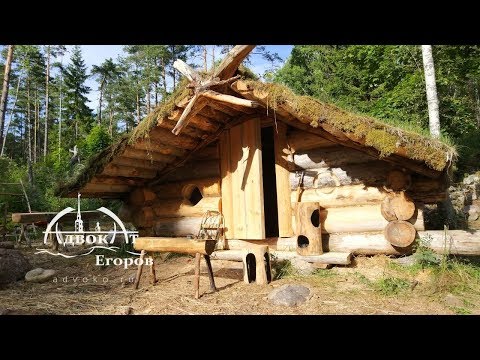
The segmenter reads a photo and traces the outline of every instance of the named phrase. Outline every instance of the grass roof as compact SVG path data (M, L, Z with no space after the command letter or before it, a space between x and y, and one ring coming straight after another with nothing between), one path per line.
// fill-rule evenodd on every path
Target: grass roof
M315 128L327 124L340 131L354 135L356 138L363 139L365 145L377 149L382 157L395 153L399 148L403 148L406 157L423 162L432 169L442 171L450 165L457 155L455 148L446 141L434 139L418 130L413 132L408 125L396 124L394 126L369 116L346 111L334 105L322 102L311 97L298 95L284 85L273 83L264 83L255 79L244 68L239 72L247 78L246 82L249 88L259 95L268 93L268 107L274 111L280 104L287 104L297 116L298 120ZM81 188L88 183L93 176L102 172L103 168L118 154L122 152L126 146L142 138L148 138L150 132L157 124L158 120L168 116L175 108L177 103L190 94L192 90L186 87L187 81L183 80L176 91L170 95L166 101L158 106L148 115L129 133L122 136L118 141L99 153L90 158L82 170L57 187L56 194L63 197Z
M448 139L434 139L420 130L412 131L412 124L398 124L394 126L369 116L346 111L334 105L322 102L312 97L297 95L284 85L273 83L265 83L258 81L246 80L247 86L254 91L254 95L268 94L268 107L275 110L280 104L287 104L288 106L301 122L306 123L315 128L327 124L342 132L351 134L356 138L363 139L365 145L370 146L379 151L381 158L393 154L401 148L406 157L424 162L429 167L438 171L443 171L456 158L457 154L455 147L451 145Z

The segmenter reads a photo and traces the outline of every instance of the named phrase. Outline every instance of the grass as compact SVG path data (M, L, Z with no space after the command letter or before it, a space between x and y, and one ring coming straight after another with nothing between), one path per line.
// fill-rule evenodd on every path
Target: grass
M384 295L389 296L398 294L402 291L410 288L411 284L408 280L402 278L392 277L387 277L381 279L374 283L374 289L380 293Z

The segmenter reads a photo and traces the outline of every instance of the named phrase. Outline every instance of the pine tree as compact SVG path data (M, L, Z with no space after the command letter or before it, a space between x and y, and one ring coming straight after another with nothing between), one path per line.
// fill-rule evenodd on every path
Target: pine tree
M90 131L93 122L92 111L87 105L88 99L86 95L92 90L84 83L88 79L87 68L83 59L80 46L77 45L73 48L70 62L65 69L63 74L65 89L65 120L71 134L72 130L71 127L73 124L73 139L67 139L69 146L72 146L78 139L80 135L84 135Z

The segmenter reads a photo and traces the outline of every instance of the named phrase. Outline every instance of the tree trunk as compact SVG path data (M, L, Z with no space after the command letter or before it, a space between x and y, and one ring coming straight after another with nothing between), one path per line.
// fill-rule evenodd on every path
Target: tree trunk
M48 143L48 133L49 111L49 88L50 66L50 45L48 45L47 48L47 61L46 76L46 80L45 87L46 85L45 102L45 114L44 135L44 150L43 148L44 161L46 160Z
M435 138L440 138L439 105L436 86L434 64L431 45L422 45L422 52L427 96L429 117L429 122L430 134Z
M158 105L158 84L155 80L154 84L155 98L155 107L159 106Z
M33 179L32 158L32 149L31 128L31 119L30 98L30 81L31 80L27 79L27 110L28 138L28 155L27 159L28 165L28 174L29 184L32 185L33 183Z
M110 107L110 111L109 128L109 133L112 138L113 135L113 109L114 108Z
M136 97L136 102L137 118L137 124L139 123L141 119L140 118L140 102L139 93L137 90Z
M150 91L150 86L148 86L147 91L147 114L149 114L151 110L151 106Z
M100 87L99 102L98 120L98 125L101 125L102 119L102 109L103 91L105 81L105 77L103 77Z
M19 76L17 83L16 92L14 102L12 107L10 111L9 122L6 127L5 131L5 135L3 138L1 150L0 155L0 157L3 156L6 142L6 140L10 124L11 124L13 118L13 114L17 103L18 96L20 85L20 78Z
M5 114L7 106L8 98L9 83L10 79L11 66L13 57L14 45L9 45L8 48L7 58L6 58L4 75L2 91L0 102L0 144L3 144L4 129L5 119Z
M37 118L38 113L37 109L38 105L38 97L37 99L38 94L38 90L36 88L35 92L34 105L34 137L33 156L33 163L36 163L37 157L37 140L38 132L37 134L38 122L38 116Z
M203 48L203 55L204 69L205 74L208 70L207 57L207 45L204 45Z

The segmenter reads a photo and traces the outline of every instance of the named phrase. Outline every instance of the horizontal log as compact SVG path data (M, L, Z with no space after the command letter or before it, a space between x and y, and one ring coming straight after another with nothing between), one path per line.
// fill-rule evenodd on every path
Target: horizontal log
M195 127L191 126L187 126L182 129L182 134L189 136L193 138L202 139L208 137L209 134ZM164 117L162 120L157 122L157 126L164 129L171 131L175 128L177 122L169 119L168 117Z
M195 236L198 234L202 221L202 217L183 217L179 218L156 218L154 227L153 228L155 236L178 237L183 237L191 235Z
M414 247L402 248L397 248L391 245L385 238L383 232L371 232L369 233L350 233L324 235L322 239L324 251L335 252L350 252L357 255L373 255L377 254L396 255L401 255L411 253ZM438 253L443 254L446 247L448 253L454 255L476 256L480 255L480 231L451 230L447 232L447 241L445 247L445 232L442 230L429 230L427 231L417 231L417 238L430 239L429 248ZM254 243L260 245L268 245L270 249L284 251L294 251L296 248L296 237L288 238L272 238L258 241L230 240L226 240L226 249L240 250L252 245L248 243Z
M40 212L36 213L12 213L12 222L25 224L37 222L49 222L58 214L55 212ZM98 219L106 215L102 213L97 211L82 211L81 214L83 220ZM63 223L64 222L75 221L77 217L77 212L73 212L65 215L59 220Z
M306 189L302 191L300 200L306 202L319 202L322 208L326 208L347 206L352 204L359 205L363 205L382 202L381 201L385 198L387 193L382 188L376 187L369 187L362 185L344 185L346 186L332 187L326 187L318 189ZM297 199L297 193L295 190L291 192L291 199L292 203L295 203Z
M224 248L226 250L238 250L247 248L253 245L267 245L271 249L275 250L288 251L296 251L297 244L296 241L296 237L288 237L284 238L278 237L269 238L260 240L250 240L228 239L225 241Z
M207 178L220 177L219 160L212 160L200 161L196 160L196 161L184 163L186 164L180 167L179 167L168 174L162 179L162 183L177 181L184 181L190 179L196 179Z
M351 262L351 253L330 252L319 255L313 255L303 256L299 255L295 252L283 251L276 251L274 250L269 252L275 260L290 260L294 258L300 259L311 263L322 264L326 264L349 265ZM211 255L211 259L219 260L242 261L244 250L220 250L212 253Z
M394 166L390 164L382 161L372 161L367 163L343 165L343 167L310 169L303 170L304 174L303 183L305 188L318 188L347 185L362 184L369 186L384 186L387 174ZM298 182L298 178L295 172L290 173L290 180L291 190L296 189Z
M113 158L112 163L117 165L126 166L134 166L147 169L155 170L159 171L163 169L166 165L165 163L148 159L143 158L131 158L122 156L118 156ZM144 154L147 155L147 153Z
M178 157L183 157L187 153L186 149L165 144L160 141L155 141L149 138L143 138L145 139L140 139L131 145L132 148L140 150L144 150L152 153L154 152L167 155L172 155ZM151 159L148 156L147 159Z
M212 196L221 196L221 191L220 186L221 180L218 176L213 178L209 178L189 180L177 182L173 182L157 185L152 187L152 190L155 191L159 199L167 199L174 198L185 197L184 191L187 187L192 186L197 186L201 193L203 197Z
M234 96L219 93L212 90L208 90L201 93L201 96L213 100L218 101L222 103L236 105L249 108L255 108L259 106L259 103L254 101L236 97Z
M228 121L232 119L232 115L229 114L234 114L235 117L242 113L234 110L223 105L219 104L214 105L215 107L214 109L210 103L198 112L201 115L219 123L224 124L228 122ZM221 112L219 108L223 109L229 113Z
M287 134L287 140L290 147L293 152L299 152L312 149L332 147L338 146L337 144L330 141L318 135L297 129L291 129Z
M175 160L177 158L173 155L170 155L161 153L156 151L154 145L152 145L149 150L142 150L127 146L122 154L121 153L122 157L127 158L140 160L147 161L153 161L161 163L169 163Z
M365 205L345 207L338 207L320 210L320 218L322 233L355 233L362 232L381 231L387 226L388 222L382 215L381 210L381 204L374 204L370 205ZM424 230L423 208L419 207L409 222L413 224L416 230ZM292 207L296 206L296 203L292 203ZM294 219L292 219L292 224L295 224Z
M134 208L123 202L120 207L117 214L120 219L124 222L132 222L133 220L133 218Z
M218 102L212 101L208 103L209 107L214 110L229 116L231 118L237 117L242 114L243 114L243 107L242 110L236 109L231 105L223 104ZM213 117L216 119L224 119L221 117Z
M210 255L214 251L215 241L210 240L204 241L197 241L193 239L185 238L150 237L140 237L135 240L134 246L135 250L144 250L148 252L170 252L190 254L194 254L198 253L206 255Z
M359 151L342 146L336 146L327 148L313 149L306 151L298 151L293 154L293 161L297 169L307 169L330 168L344 167L349 164L356 164L367 163L375 160L375 158L369 155Z
M82 192L95 193L109 192L113 193L117 192L120 193L124 193L132 191L130 190L133 188L127 185L117 185L103 184L87 183L87 185L82 188Z
M192 217L202 217L207 210L220 211L220 205L221 197L204 197L193 207L187 200L181 199L172 199L162 200L152 205L155 215L160 218Z
M184 134L179 135L175 135L170 131L159 127L155 127L150 131L149 136L153 142L159 142L163 144L170 145L175 147L189 150L194 149L197 145L199 140Z
M122 185L126 185L134 187L135 186L141 186L144 184L146 180L138 178L117 177L105 176L97 175L92 178L89 183L96 184L101 184Z
M135 167L131 167L121 166L110 163L103 170L102 175L113 176L131 177L135 177L149 179L156 177L157 171L153 170Z

